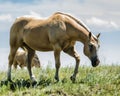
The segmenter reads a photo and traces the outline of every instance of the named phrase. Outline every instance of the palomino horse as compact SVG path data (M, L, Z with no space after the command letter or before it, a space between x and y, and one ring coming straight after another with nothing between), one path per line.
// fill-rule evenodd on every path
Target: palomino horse
M78 73L78 69L80 60L80 57L76 51L74 45L75 47L75 42L78 41L82 42L84 45L84 53L91 61L93 67L96 67L99 63L100 62L98 58L97 52L99 47L99 42L98 38L100 35L94 36L85 26L83 23L70 15L58 12L56 13L53 14L53 15L46 19L38 19L30 17L23 17L17 18L11 28L10 33L10 52L9 56L8 75L8 80L11 80L11 66L13 63L16 52L19 47L23 48L23 49L27 50L28 54L28 62L27 66L30 78L33 81L35 81L35 78L31 70L31 61L35 53L35 50L42 51L54 51L55 63L56 70L55 77L56 80L59 81L59 77L60 59L60 55L61 51L63 51L76 59L76 64L73 75L71 76L71 80L74 81L75 81L76 75Z

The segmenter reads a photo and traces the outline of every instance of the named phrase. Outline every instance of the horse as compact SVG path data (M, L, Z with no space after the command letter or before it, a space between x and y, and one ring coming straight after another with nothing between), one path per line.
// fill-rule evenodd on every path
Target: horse
M61 64L60 60L60 56L61 52L62 51L76 59L76 63L73 74L72 75L70 78L73 82L76 80L76 76L78 72L78 69L80 61L80 57L75 48L75 45L76 41L81 42L84 46L84 54L89 58L91 62L93 67L95 67L99 65L100 61L98 57L98 50L100 46L99 41L100 32L99 34L95 36L82 22L71 15L65 13L57 12L45 19L36 18L30 17L25 17L23 16L16 19L12 26L10 30L10 51L8 59L9 59L8 68L7 79L10 80L11 80L11 67L13 63L16 52L19 47L20 47L27 51L28 55L28 59L27 67L30 79L32 82L36 81L35 77L32 72L31 67L31 62L35 53L36 49L38 51L52 51L54 52L55 64L56 71L55 72L55 78L58 82L59 80L59 69Z
M26 67L27 65L27 52L22 50L17 50L13 63L14 68L17 69L17 65L19 65L20 68ZM36 53L33 58L31 63L31 67L35 67L34 66L37 68L40 68L40 62L38 57Z

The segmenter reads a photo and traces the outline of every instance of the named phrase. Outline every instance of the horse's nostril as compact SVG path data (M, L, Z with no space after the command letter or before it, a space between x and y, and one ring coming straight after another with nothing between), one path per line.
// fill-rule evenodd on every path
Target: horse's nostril
M92 66L95 67L100 63L100 61L97 56L93 58L91 58Z

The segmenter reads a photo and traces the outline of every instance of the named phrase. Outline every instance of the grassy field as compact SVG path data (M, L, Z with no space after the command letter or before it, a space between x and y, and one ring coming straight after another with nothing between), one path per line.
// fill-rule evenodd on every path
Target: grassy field
M100 66L95 68L89 67L84 67L84 66L79 68L79 72L77 76L76 81L75 83L72 83L70 79L69 79L73 71L73 68L71 67L61 68L60 71L60 81L58 82L55 81L54 78L55 69L50 69L48 66L45 71L45 69L35 69L34 67L33 71L37 79L37 83L38 82L36 86L32 86L29 80L29 78L27 70L13 70L12 73L12 77L13 83L9 82L6 81L6 74L5 72L1 72L0 75L0 96L120 96L120 66Z

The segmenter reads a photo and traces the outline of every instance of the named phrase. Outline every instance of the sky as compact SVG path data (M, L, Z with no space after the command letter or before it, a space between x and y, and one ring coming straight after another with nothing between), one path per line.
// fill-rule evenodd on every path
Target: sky
M120 0L0 0L0 42L1 40L0 47L0 70L6 70L8 61L9 47L9 31L11 26L16 18L24 15L28 15L38 17L48 17L54 13L55 12L62 12L70 14L76 18L83 21L86 24L93 34L96 34L101 33L100 40L101 48L100 46L99 55L101 61L101 65L111 65L120 64L120 37L120 5ZM50 65L54 66L54 57L52 52L37 52L43 65L44 66L50 63ZM91 66L90 62L88 58L84 56L83 51L83 45L79 42L77 42L76 47L77 50L80 55L81 59L81 65L89 65ZM62 62L61 66L67 66L72 65L74 67L75 63L74 59L67 55L62 52L61 61Z

